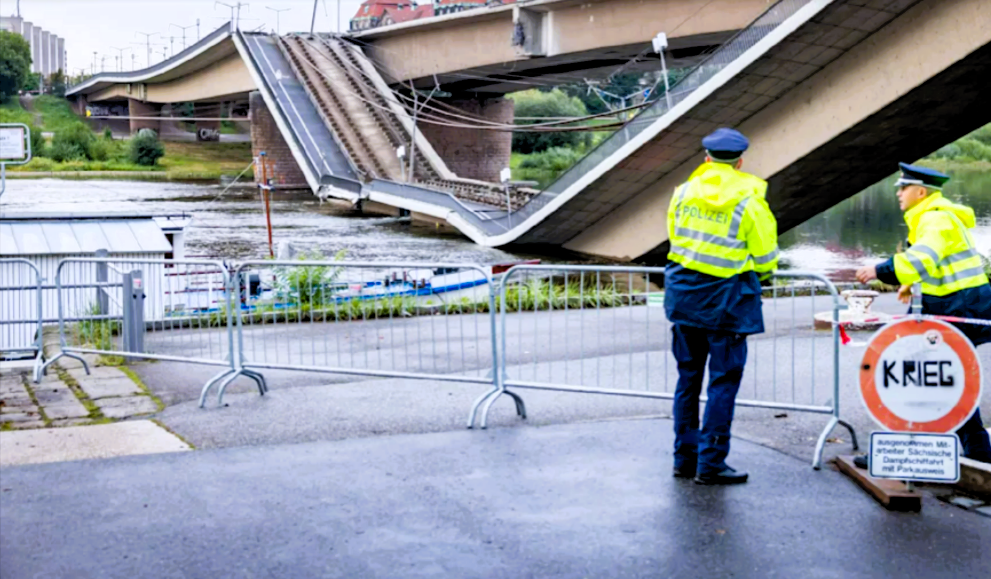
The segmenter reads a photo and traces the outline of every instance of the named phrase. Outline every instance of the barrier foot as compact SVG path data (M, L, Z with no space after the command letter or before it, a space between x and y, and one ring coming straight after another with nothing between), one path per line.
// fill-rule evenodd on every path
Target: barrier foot
M44 367L44 358L43 353L39 348L38 354L34 361L32 373L34 383L39 383L43 372L42 368Z
M852 450L855 451L859 450L859 446L856 434L854 429L852 425L841 419L838 419L838 423L846 428L849 432L851 436L852 444Z
M255 381L258 386L260 396L264 396L269 390L267 384L263 375L257 372L250 370L242 369L241 372L243 375Z
M526 419L525 406L521 397L515 393L506 389L494 393L486 402L483 408L481 418L480 429L487 429L487 419L489 411L494 402L498 399L501 394L505 394L513 398L518 414L522 419Z
M486 392L475 401L470 411L467 423L467 429L473 429L479 407L490 397L499 393L500 391L498 387L494 387L493 389Z
M36 384L41 382L40 381L41 376L47 374L47 369L58 360L63 357L71 358L79 361L82 365L85 371L86 375L90 375L90 370L86 361L80 356L67 352L61 351L54 357L43 364L35 373L34 380Z
M233 369L226 369L213 377L205 384L201 392L199 403L199 408L204 408L205 406L206 399L210 390L216 382L235 372Z
M851 425L835 416L832 416L829 422L822 432L817 442L813 459L812 466L814 470L821 470L822 456L827 437L838 425L843 425L851 433L853 450L858 450L858 445L855 432Z

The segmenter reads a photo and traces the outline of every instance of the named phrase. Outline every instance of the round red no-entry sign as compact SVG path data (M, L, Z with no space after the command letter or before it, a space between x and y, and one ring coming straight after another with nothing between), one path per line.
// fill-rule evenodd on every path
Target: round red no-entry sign
M968 420L978 406L982 390L982 371L980 361L972 344L958 329L944 322L931 320L906 319L887 325L876 333L869 343L861 365L860 380L862 398L868 412L879 425L891 431L943 433L954 432Z

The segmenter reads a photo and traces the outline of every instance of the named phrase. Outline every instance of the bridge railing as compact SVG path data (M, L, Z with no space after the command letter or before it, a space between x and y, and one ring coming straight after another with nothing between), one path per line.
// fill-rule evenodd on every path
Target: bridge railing
M644 109L620 129L611 135L514 214L517 223L541 209L604 161L639 135L652 124L666 114L766 37L781 24L815 0L780 0L766 11L749 26L717 49L670 89L670 99L661 91L652 105Z

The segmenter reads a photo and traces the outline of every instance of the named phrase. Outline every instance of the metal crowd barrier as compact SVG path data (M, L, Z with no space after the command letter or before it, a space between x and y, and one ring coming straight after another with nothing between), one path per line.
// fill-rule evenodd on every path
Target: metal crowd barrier
M663 308L663 293L658 286L664 268L536 265L517 265L507 271L499 290L499 334L501 345L496 388L474 404L469 417L470 428L481 408L481 428L485 428L490 407L504 393L512 398L520 415L526 417L523 399L509 388L562 391L672 400L678 377L677 365L671 353L671 328ZM839 332L835 323L829 336L818 336L813 326L813 316L819 304L831 310L834 322L839 320L839 295L832 283L816 273L782 272L773 277L775 283L764 292L765 333L748 339L748 361L736 404L743 406L831 415L816 445L812 466L819 468L826 438L838 424L850 430L856 448L854 429L840 418ZM779 286L784 279L792 282L786 287ZM829 294L825 297L815 295L822 290Z
M231 277L237 290L236 310L237 355L234 368L237 373L260 377L259 370L274 369L367 376L485 384L491 386L486 396L494 392L495 330L493 281L489 271L477 265L453 264L365 263L334 261L264 261L241 262ZM218 383L217 404L237 374L226 377ZM203 389L200 402L203 406L211 385Z
M90 369L82 353L127 360L142 359L182 362L221 367L222 371L207 382L205 388L222 379L238 373L234 363L234 343L231 302L230 277L223 263L203 260L125 259L115 258L71 258L60 261L55 275L61 352L45 364L43 370L63 356L79 360L88 374ZM264 383L257 379L260 391L264 392Z
M44 356L42 294L43 278L37 265L27 259L17 258L0 258L0 358L7 358L17 354L26 353L34 356L33 378L39 381Z

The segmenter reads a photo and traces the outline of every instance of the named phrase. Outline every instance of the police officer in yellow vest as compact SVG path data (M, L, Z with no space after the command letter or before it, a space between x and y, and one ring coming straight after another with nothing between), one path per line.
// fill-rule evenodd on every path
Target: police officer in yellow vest
M778 263L777 224L765 200L767 182L741 171L743 153L750 145L744 134L722 127L701 141L707 152L706 161L676 190L668 212L669 254L665 277L665 309L672 326L672 350L678 366L679 378L674 399L675 442L674 457L674 477L693 478L697 484L737 484L747 482L748 474L729 467L725 461L729 451L731 422L747 355L746 336L764 332L760 281L770 277ZM699 430L699 401L707 360L709 369L708 400Z
M976 225L975 214L972 208L954 203L943 197L941 190L950 176L927 168L900 163L901 175L896 184L900 205L909 228L910 249L874 266L867 266L857 271L857 279L864 283L876 279L891 285L901 285L900 298L907 303L911 298L911 285L922 282L922 313L986 320L991 320L991 286L984 271L981 257L968 230ZM991 442L978 410L957 432L967 457L991 464ZM991 327L962 323L955 325L976 345L991 343ZM866 456L854 460L862 468L867 468Z

